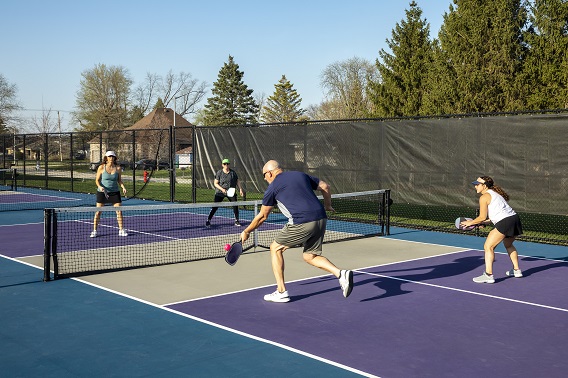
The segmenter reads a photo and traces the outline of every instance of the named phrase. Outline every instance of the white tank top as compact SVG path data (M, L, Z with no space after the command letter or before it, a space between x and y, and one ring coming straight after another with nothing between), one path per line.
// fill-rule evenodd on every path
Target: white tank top
M488 206L488 216L492 223L495 224L503 219L511 216L517 214L508 204L502 196L493 190L489 189L487 192L491 195L491 200Z

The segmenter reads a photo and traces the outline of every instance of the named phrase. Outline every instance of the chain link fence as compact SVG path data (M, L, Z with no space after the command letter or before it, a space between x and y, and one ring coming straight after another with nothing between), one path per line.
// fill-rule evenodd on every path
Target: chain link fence
M268 159L278 160L284 169L299 170L319 177L331 184L334 194L380 189L392 189L391 225L458 233L452 221L459 216L476 217L478 197L470 183L480 175L488 175L511 196L510 204L520 214L525 232L523 240L568 245L568 178L565 171L568 166L568 112L559 112L548 114L526 114L406 119L339 121L247 126L207 127L186 127L89 133L2 135L0 139L0 168L16 167L19 173L18 185L33 188L95 193L94 170L108 149L115 151L124 170L123 177L131 197L163 201L188 202L211 202L213 198L213 180L223 158L229 158L246 191L245 199L260 199L266 187L261 168ZM177 134L193 141L189 153L187 146L180 143ZM484 236L490 227L475 231Z

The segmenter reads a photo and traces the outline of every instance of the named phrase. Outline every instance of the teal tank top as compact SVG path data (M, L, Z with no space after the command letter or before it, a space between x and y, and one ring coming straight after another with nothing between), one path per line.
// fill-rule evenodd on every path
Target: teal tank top
M107 191L108 192L117 192L119 191L118 180L118 171L113 174L111 174L107 173L106 168L106 166L101 176L101 184Z

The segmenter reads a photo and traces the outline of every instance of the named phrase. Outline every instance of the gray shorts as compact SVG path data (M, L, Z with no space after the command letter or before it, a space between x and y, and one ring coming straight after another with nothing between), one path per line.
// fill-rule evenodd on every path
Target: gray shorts
M320 220L307 223L294 225L286 224L284 228L279 233L275 239L275 242L288 247L304 246L303 252L317 255L321 254L323 241L326 227L327 219L322 219Z

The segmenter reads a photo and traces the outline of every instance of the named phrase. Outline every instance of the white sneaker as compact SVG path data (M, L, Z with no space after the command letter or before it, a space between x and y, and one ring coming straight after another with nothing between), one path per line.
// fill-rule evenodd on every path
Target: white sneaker
M95 238L97 235L97 231L95 230L91 232L90 237L91 238Z
M484 272L481 276L473 278L473 281L476 283L486 283L491 284L495 282L495 280L493 275L489 275Z
M285 291L281 293L276 290L276 291L270 294L265 295L264 298L265 301L282 303L289 302L290 298L287 291Z
M340 273L339 282L343 292L344 297L346 298L350 295L353 288L353 272L350 270L341 270Z
M506 272L507 277L508 276L514 276L515 278L519 278L523 277L523 275L521 269L515 270L516 269L512 269Z
M127 232L123 229L121 231L120 229L118 235L121 236L128 236Z

